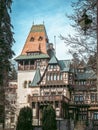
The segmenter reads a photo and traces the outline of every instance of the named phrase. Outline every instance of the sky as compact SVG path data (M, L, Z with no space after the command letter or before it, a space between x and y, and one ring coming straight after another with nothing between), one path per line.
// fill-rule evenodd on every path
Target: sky
M61 40L59 36L61 35L66 36L69 34L73 34L74 32L73 28L70 26L71 22L66 16L66 14L71 14L72 12L71 1L74 1L75 3L75 0L18 0L13 0L12 8L11 19L12 24L14 27L13 31L14 33L14 38L16 42L14 44L12 49L13 49L16 55L15 56L15 57L19 55L20 55L21 52L26 40L32 26L34 23L34 25L39 24L44 24L46 29L49 40L49 42L54 44L54 46L56 49L56 55L58 59L70 59L71 57L71 56L68 52L68 47L66 46L65 45L64 41ZM54 41L54 37L55 35L56 39Z

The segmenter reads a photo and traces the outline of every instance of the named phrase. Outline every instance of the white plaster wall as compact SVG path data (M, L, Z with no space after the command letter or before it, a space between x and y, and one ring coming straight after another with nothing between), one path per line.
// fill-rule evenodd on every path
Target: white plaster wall
M31 81L32 83L35 74L35 70L33 71L18 71L18 83L17 96L17 102L19 106L19 108L24 107L22 106L27 106L28 104L27 100L28 102L27 98L28 100L28 95L32 93L31 92L28 87L26 88L24 88L24 81L28 81L27 82Z

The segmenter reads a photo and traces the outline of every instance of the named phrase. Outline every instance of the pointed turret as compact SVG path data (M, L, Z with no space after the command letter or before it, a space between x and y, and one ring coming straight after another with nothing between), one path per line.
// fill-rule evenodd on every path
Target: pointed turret
M33 25L31 28L31 29L26 41L21 54L22 55L30 54L35 53L40 53L47 54L48 38L46 32L45 26L43 25Z
M54 56L56 55L53 55L48 64L58 64L58 61L56 57Z
M31 84L32 88L34 86L38 86L38 84L36 84L40 81L41 77L40 71L39 67L36 71L35 76L34 74L34 78Z

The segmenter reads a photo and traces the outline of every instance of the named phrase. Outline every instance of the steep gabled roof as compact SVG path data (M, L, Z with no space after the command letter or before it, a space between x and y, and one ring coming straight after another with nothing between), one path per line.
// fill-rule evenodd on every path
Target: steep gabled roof
M58 64L60 67L61 71L64 71L69 72L70 70L70 65L71 61L69 60L58 60L54 54L48 63L49 65Z
M55 56L54 54L48 63L49 64L58 64L58 61L56 57Z
M59 60L59 64L61 69L61 71L69 72L70 70L70 65L71 61L69 60Z
M41 77L40 71L39 67L36 71L34 78L30 86L33 87L34 86L38 86L38 84L36 84L40 81Z
M32 53L38 52L42 53L47 54L47 46L48 38L46 33L45 26L43 25L33 25L31 28L31 29L27 38L25 44L21 53L21 55L26 55L27 53L31 53L34 52Z

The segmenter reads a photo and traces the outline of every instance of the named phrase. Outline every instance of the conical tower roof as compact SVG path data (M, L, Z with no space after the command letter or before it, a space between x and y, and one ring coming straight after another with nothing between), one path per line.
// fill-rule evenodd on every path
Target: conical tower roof
M47 54L47 50L48 38L46 32L45 26L42 24L40 25L34 25L32 26L29 34L26 41L22 51L21 54L22 55L26 55L28 53L33 53L37 52L45 54Z

